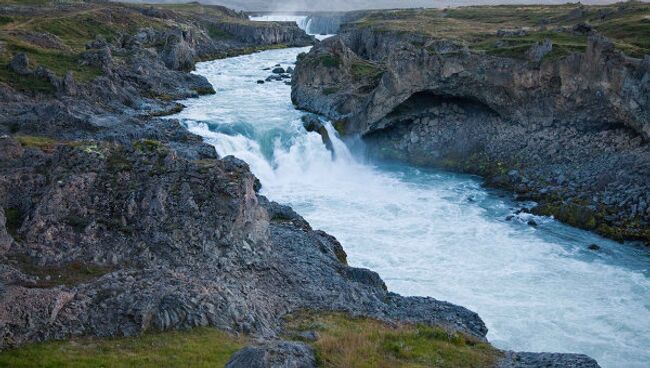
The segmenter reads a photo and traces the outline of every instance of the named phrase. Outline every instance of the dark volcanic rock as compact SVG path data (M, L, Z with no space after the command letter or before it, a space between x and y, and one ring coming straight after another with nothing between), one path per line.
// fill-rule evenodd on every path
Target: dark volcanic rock
M257 347L247 347L235 353L229 362L227 363L226 368L312 368L317 366L315 356L312 348L303 343L297 342L279 342Z
M117 336L137 334L150 329L163 330L209 325L230 331L239 331L260 336L276 336L281 324L281 317L301 309L332 310L378 318L439 325L484 339L487 329L476 314L458 306L428 298L405 298L389 292L375 272L345 266L345 254L337 240L322 232L311 230L308 224L289 208L269 202L255 193L255 180L245 163L234 158L188 161L163 144L152 141L136 141L132 146L94 142L55 145L46 149L21 149L11 138L1 139L0 207L21 213L8 247L6 233L0 233L4 244L0 257L1 279L6 288L0 303L0 331L4 348L28 342L79 335ZM51 284L33 273L34 268L67 270L70 275L60 284ZM103 272L88 278L75 278L73 263L98 268Z
M29 61L27 56L23 53L19 53L14 57L9 64L9 67L15 72L20 75L28 75L32 74L32 70L29 67Z
M323 124L316 116L310 115L306 115L302 117L302 119L304 128L309 132L313 132L317 133L321 136L323 143L330 152L334 153L334 148L331 139L327 130Z

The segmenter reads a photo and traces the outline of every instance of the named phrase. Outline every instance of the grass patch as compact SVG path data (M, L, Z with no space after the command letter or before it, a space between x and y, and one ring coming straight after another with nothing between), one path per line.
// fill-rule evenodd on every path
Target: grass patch
M24 148L29 148L38 149L47 152L52 152L60 142L48 137L23 135L18 135L14 137Z
M173 367L223 367L233 353L244 346L245 340L211 328L196 328L188 331L147 333L142 336L110 339L84 338L35 344L0 353L0 366L18 368L37 367L48 368L59 367L82 368L109 367L115 368L140 367L144 368Z
M327 55L322 55L319 59L320 62L323 66L331 68L337 68L340 66L341 62L340 58L336 55L326 54Z
M23 272L29 275L38 277L39 279L35 285L31 284L23 286L42 288L49 288L61 285L65 285L72 286L89 281L110 272L110 268L96 265L79 262L73 262L61 265L53 266L42 266L35 263L29 256L23 255L12 255L7 258Z
M126 154L122 148L111 150L111 151L106 160L107 167L110 172L115 173L132 170L133 166L130 160L126 156Z
M225 40L232 39L234 36L230 33L223 30L219 28L215 25L210 23L211 24L206 24L205 27L210 38L214 40Z
M381 70L371 63L364 60L359 59L353 61L350 66L352 75L354 79L360 80L358 79L374 78L381 73Z
M13 18L8 16L0 15L0 26L11 23L14 19Z
M578 35L568 32L545 31L532 33L524 36L514 37L491 37L473 46L473 50L480 50L490 55L514 58L525 58L529 49L536 43L541 43L548 39L552 41L553 45L552 51L546 55L544 59L553 59L565 56L573 52L585 52L587 45L587 35ZM502 45L497 46L498 43Z
M16 37L4 36L0 34L0 41L5 42L6 51L0 57L0 82L4 82L19 90L44 93L50 93L54 91L52 84L46 79L30 75L26 76L17 74L7 66L15 54L22 53L26 54L30 62L32 69L34 69L38 66L42 66L48 69L61 78L68 72L72 72L76 81L83 82L89 81L102 74L98 67L81 65L79 55L69 51L54 49L47 49L33 45Z
M148 139L144 139L134 143L133 145L136 150L147 153L157 152L164 149L165 147L161 141Z
M572 27L580 23L588 24L612 40L616 47L631 56L640 57L650 52L650 4L634 1L609 5L585 6L578 4L550 5L527 5L473 6L448 9L419 9L373 12L357 21L357 27L369 27L381 32L390 32L421 35L429 39L448 39L468 46L474 50L482 50L490 55L521 58L532 44L547 38L554 42L554 50L548 58L560 57L575 51L583 51L586 44L586 36L572 32ZM498 30L524 30L523 35L518 37L497 37ZM505 48L495 46L496 40L502 40L507 44Z
M321 337L315 342L310 342L316 351L320 366L329 368L412 367L493 367L500 353L490 345L458 333L451 333L441 328L406 324L391 326L379 321L367 318L352 318L342 314L318 314L310 312L302 312L290 317L287 321L287 329L291 335L307 331L317 331Z

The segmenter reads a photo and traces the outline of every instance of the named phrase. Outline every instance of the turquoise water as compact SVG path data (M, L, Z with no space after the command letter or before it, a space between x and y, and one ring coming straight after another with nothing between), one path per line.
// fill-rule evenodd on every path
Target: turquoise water
M223 156L232 154L246 161L263 184L262 192L273 200L290 205L313 225L337 237L347 251L351 265L370 268L378 272L391 290L406 295L430 296L465 306L479 313L489 328L488 339L499 348L529 351L578 352L595 357L603 367L647 367L650 359L650 257L648 250L631 245L622 245L561 224L550 218L535 217L538 227L527 226L530 215L520 215L508 222L505 218L521 207L507 194L482 188L480 178L392 163L374 163L359 153L354 153L329 130L334 139L336 159L326 150L319 136L305 131L300 121L303 113L294 109L290 100L290 87L280 82L255 84L271 73L261 69L280 64L291 67L299 53L309 49L285 49L202 63L197 66L197 72L207 77L216 89L216 95L183 101L188 107L177 116L191 131L204 137ZM602 249L596 252L587 248L593 242Z

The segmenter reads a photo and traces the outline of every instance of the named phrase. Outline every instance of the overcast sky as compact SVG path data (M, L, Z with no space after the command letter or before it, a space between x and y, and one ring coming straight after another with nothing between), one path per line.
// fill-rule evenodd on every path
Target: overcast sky
M344 11L362 9L421 7L444 7L483 4L558 4L578 1L554 0L199 0L205 4L217 4L240 10L285 11ZM146 3L156 2L163 3L170 3L189 2L189 0L129 0L133 2ZM608 0L582 0L582 4L600 4L617 2Z

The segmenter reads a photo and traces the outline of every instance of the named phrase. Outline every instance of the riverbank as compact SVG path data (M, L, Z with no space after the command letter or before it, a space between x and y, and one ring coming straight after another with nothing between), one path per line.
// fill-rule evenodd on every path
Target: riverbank
M513 6L460 8L448 10L419 10L369 13L366 17L344 25L340 35L319 45L301 59L296 70L292 97L298 107L325 115L335 121L339 131L347 135L362 134L373 156L482 175L489 185L516 192L520 198L539 202L535 213L553 216L573 226L591 230L614 239L649 241L650 211L647 199L649 154L647 141L648 101L648 50L644 36L648 26L644 18L650 11L646 3L627 3L605 6L568 5L519 7ZM479 14L488 14L499 22L481 18ZM621 31L617 24L625 24L629 31Z

